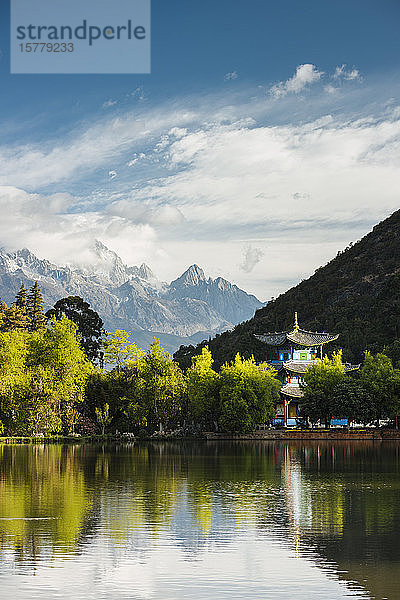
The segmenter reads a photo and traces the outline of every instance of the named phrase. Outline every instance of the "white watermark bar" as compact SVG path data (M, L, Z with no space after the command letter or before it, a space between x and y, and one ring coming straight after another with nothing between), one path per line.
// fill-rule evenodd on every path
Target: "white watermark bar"
M11 74L141 74L150 73L151 65L151 13L150 0L11 0L10 44Z

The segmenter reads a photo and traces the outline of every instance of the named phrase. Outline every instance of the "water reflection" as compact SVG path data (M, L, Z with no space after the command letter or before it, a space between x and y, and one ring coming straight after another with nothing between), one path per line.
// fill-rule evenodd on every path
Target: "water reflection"
M83 446L40 445L30 446L0 445L0 592L19 598L83 597L92 598L299 598L398 598L398 576L400 564L399 491L399 446L375 445L371 442L323 444L313 443L207 443L160 443L135 445Z

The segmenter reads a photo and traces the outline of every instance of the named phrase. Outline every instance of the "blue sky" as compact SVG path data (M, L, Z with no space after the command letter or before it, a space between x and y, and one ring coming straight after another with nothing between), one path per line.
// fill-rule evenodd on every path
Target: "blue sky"
M145 260L162 279L172 279L194 261L213 277L222 275L266 300L308 275L398 207L400 112L399 104L400 6L396 0L306 1L271 2L263 0L203 2L152 0L152 73L148 75L9 75L8 3L2 2L0 38L1 57L0 204L6 216L0 226L0 243L9 249L26 245L41 256L60 262L91 260L90 241L99 238L132 265Z

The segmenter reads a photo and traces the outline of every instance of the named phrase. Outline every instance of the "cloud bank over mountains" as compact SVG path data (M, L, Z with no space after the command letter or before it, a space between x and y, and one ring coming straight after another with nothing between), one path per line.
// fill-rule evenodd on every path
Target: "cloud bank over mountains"
M381 90L365 83L356 67L342 64L327 74L313 64L301 64L290 77L267 88L249 87L231 78L229 91L219 94L182 99L158 105L144 102L133 111L117 112L118 102L58 140L50 137L37 143L32 139L0 145L0 157L3 167L0 177L1 244L11 250L25 246L42 257L61 263L90 263L93 240L99 239L119 254L127 264L148 263L164 280L193 263L202 263L214 278L221 274L264 300L275 295L305 276L398 207L400 152L400 107Z

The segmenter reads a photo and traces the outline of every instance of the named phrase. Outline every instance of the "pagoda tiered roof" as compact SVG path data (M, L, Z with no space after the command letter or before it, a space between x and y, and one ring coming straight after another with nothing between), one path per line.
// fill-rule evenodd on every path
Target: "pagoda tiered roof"
M334 334L314 332L301 329L294 330L286 332L259 334L254 334L256 338L270 346L281 346L288 342L294 343L299 345L308 347L319 346L335 340L339 337L339 334Z
M283 385L280 390L281 393L292 398L301 398L304 396L303 392L299 386L292 385L290 383Z
M304 374L307 370L314 363L310 362L299 362L291 360L290 360L283 362L282 367L288 371L295 373Z
M340 336L337 334L333 334L322 332L323 333L309 331L299 328L297 321L297 313L295 313L295 319L294 328L290 331L259 334L254 334L257 339L270 346L283 346L288 343L295 344L305 347L310 347L319 346L335 340Z
M282 368L292 373L303 374L307 371L307 369L315 364L315 362L296 361L292 360L289 360L282 363ZM357 370L360 368L360 364L354 365L348 363L344 363L344 368L345 372Z

